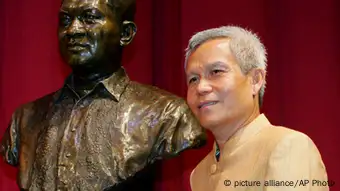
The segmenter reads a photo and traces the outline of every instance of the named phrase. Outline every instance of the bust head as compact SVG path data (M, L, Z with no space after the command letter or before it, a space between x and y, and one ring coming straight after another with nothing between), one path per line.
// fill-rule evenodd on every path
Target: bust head
M63 0L62 3L59 14L59 22L58 33L60 54L65 62L73 68L92 68L99 67L102 65L112 65L118 68L121 60L123 47L132 41L136 32L136 25L133 23L135 10L135 0Z

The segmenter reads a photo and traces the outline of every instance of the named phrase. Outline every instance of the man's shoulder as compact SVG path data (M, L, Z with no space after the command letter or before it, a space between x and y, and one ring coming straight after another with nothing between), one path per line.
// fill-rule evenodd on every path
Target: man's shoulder
M273 152L275 151L280 153L284 153L284 151L288 151L292 148L294 147L295 149L302 148L308 149L312 148L317 151L317 148L315 144L311 138L306 134L297 130L292 129L284 126L277 126L271 125L271 127L266 129L262 132L258 138L258 140L264 144L269 151L270 149L272 153Z
M286 165L287 165L284 161L292 161L288 165L297 165L295 169L303 168L304 164L297 161L302 160L306 164L310 163L310 168L314 170L321 169L325 172L325 167L322 160L322 157L317 146L313 140L306 134L302 132L289 128L281 126L275 126L271 129L273 130L272 137L278 137L275 135L281 135L278 139L274 139L276 144L272 146L274 146L270 151L270 155L268 160L272 161L271 164L273 164L270 168L279 168L281 167L277 161L280 161ZM269 143L265 146L270 145ZM292 168L289 169L292 170Z
M263 132L264 136L268 138L269 139L275 139L279 142L286 139L298 139L305 140L310 139L309 136L304 133L294 129L283 126L279 126L271 125L270 128L266 128L265 132L264 130Z

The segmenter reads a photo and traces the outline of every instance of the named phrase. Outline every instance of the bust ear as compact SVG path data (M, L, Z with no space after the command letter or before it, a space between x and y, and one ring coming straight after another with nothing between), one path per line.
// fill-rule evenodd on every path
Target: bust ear
M123 21L121 35L120 44L121 46L125 46L131 43L137 31L137 27L135 23L131 21L125 21L127 20Z

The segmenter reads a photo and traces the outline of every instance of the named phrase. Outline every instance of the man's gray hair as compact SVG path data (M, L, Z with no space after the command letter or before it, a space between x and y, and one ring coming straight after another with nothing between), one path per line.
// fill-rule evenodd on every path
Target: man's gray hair
M261 42L258 36L250 31L240 27L234 26L221 26L223 27L209 29L199 32L192 36L186 49L185 60L185 69L187 64L188 59L193 52L202 44L209 40L220 38L226 38L230 39L229 46L232 53L236 59L243 73L246 74L254 68L258 68L263 69L266 74L267 62L267 54L266 50L264 46ZM260 90L259 94L259 98L260 106L262 106L263 98L266 84L265 80L264 83Z

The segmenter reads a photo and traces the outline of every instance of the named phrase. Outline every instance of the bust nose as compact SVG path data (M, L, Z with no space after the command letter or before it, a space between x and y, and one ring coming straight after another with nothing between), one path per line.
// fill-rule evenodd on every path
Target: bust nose
M77 18L75 18L72 23L69 27L67 31L67 36L70 37L81 37L85 35L85 30L83 25L81 21Z

